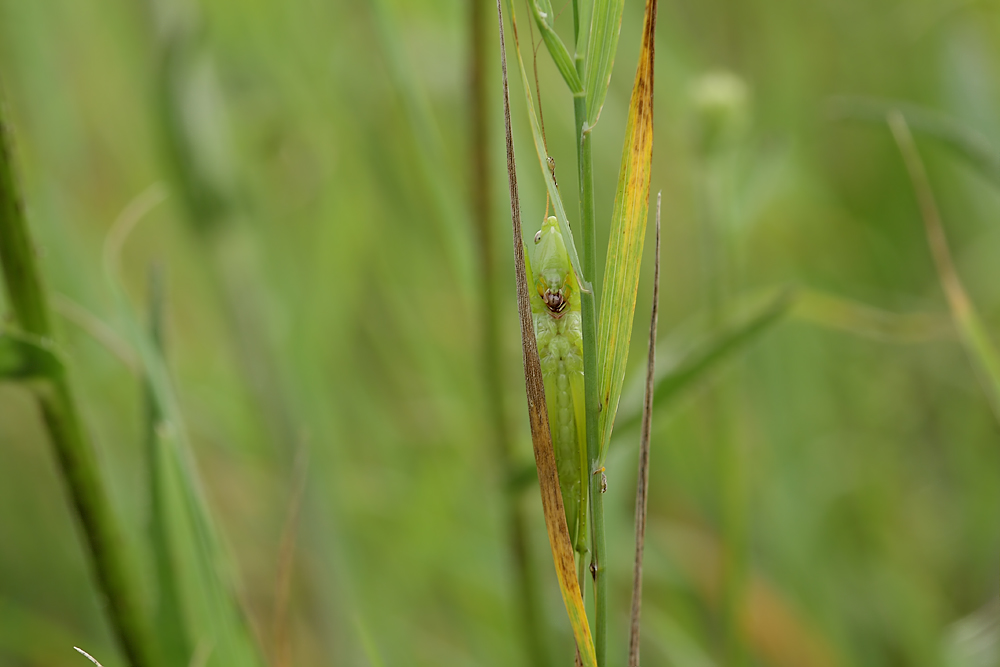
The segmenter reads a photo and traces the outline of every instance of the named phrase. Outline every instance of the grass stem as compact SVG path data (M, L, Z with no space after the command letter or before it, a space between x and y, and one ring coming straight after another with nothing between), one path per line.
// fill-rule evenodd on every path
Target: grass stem
M951 310L954 322L972 364L978 375L995 416L1000 422L1000 357L960 279L949 248L939 210L931 188L928 176L905 117L898 111L891 111L886 118L903 158L917 198L928 242L942 287Z
M135 667L154 665L144 611L137 596L138 583L123 537L123 531L114 512L99 470L92 445L83 427L71 389L64 373L51 373L47 382L33 388L58 461L60 472L81 525L97 584L106 601L109 618L128 661ZM0 258L6 290L15 318L23 331L46 341L53 338L46 295L42 282L15 178L12 147L0 107Z
M601 408L599 397L598 380L596 314L600 283L596 272L597 250L591 136L587 122L586 96L574 96L574 110L577 138L580 200L583 248L582 264L584 281L593 285L590 292L583 292L581 297L585 390L587 450L589 463L588 478L581 487L584 491L589 487L592 527L592 555L590 568L594 583L595 609L595 649L599 667L604 667L606 652L607 605L607 587L605 578L606 552L603 501L604 478L603 471L598 471L599 451L598 419ZM582 60L577 60L578 67L582 67Z
M642 596L643 558L647 511L651 429L655 376L656 341L657 335L660 269L660 232L661 192L657 198L653 295L650 327L646 382L641 431L636 498L635 521L635 549L629 647L629 667L639 667L640 645L640 623Z

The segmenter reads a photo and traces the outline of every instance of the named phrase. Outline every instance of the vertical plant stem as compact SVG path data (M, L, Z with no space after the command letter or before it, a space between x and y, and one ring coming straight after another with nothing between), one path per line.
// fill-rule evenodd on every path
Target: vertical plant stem
M586 95L582 94L574 97L574 109L577 138L580 200L583 246L582 266L585 280L592 285L591 292L583 292L581 297L585 389L587 450L589 463L588 480L583 480L582 489L585 493L589 486L592 527L592 555L590 568L594 583L595 607L595 649L599 667L604 667L606 654L607 588L605 575L606 559L606 546L603 505L604 473L597 470L599 455L598 420L600 408L598 381L596 321L597 297L600 292L600 285L596 271L597 259L591 133L587 124ZM577 63L582 78L583 61L578 59Z
M494 219L490 192L489 143L486 77L487 19L484 0L471 0L469 34L470 61L469 70L471 130L471 195L481 282L481 316L480 363L485 387L488 418L492 428L494 450L503 485L509 555L525 649L531 666L544 667L548 664L547 653L542 633L545 621L531 568L527 521L516 490L511 483L516 474L513 446L506 416L501 368L503 364L499 328L497 301L498 288L492 232Z
M636 498L635 521L635 549L629 647L629 667L639 667L640 645L640 621L642 597L643 558L647 511L650 444L655 375L655 354L657 333L660 271L660 230L661 192L657 198L653 295L650 327L646 382L641 431Z
M98 468L92 445L84 431L69 384L62 373L52 373L46 384L35 387L35 393L56 454L61 474L83 531L95 577L107 604L108 615L127 659L135 667L147 667L153 663L144 611L139 603L137 580L127 553L122 530L114 513ZM12 145L2 116L3 109L0 103L0 257L7 294L19 325L27 333L44 340L51 340L52 334L47 301L16 183L12 161Z
M165 418L151 381L147 375L143 387L146 406L146 437L149 495L149 537L152 549L157 601L154 618L162 649L168 662L182 665L192 654L183 623L180 597L168 526L166 491L163 484L164 444L162 434ZM149 338L157 353L163 358L165 351L165 284L162 267L155 264L150 270L148 281L149 319Z

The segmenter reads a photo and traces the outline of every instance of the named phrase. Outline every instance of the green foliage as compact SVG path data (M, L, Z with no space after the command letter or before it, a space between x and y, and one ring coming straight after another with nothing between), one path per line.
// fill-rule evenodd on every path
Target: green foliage
M76 303L137 358L138 317L121 307L101 268L101 246L120 210L156 182L171 194L129 238L120 263L127 304L143 304L149 264L167 268L167 370L206 508L225 553L221 583L238 581L255 640L272 656L278 554L290 492L290 452L306 442L311 460L289 596L288 630L295 664L434 666L528 665L520 637L524 615L512 582L504 509L510 496L524 509L526 544L553 666L573 652L534 485L512 485L489 448L490 412L480 373L480 281L467 229L475 220L468 207L467 4L390 0L381 3L204 0L197 46L213 57L218 89L211 102L228 118L236 234L194 227L159 135L159 40L137 3L88 0L0 0L0 72L37 267L51 300L51 340L66 373L128 545L148 564L136 589L152 616L159 599L152 563L141 378L58 304ZM907 665L933 667L956 655L977 655L976 632L995 616L1000 465L995 418L948 313L909 179L879 107L866 122L831 122L830 100L849 92L900 102L927 167L957 270L989 341L996 341L1000 314L996 195L989 148L1000 145L1000 27L989 5L932 0L893 6L856 0L779 3L660 3L651 188L664 191L659 367L664 376L697 366L707 369L660 405L654 414L644 603L643 666L723 664L720 651L718 452L707 386L732 396L731 426L745 455L748 651L751 663L781 667ZM103 609L35 399L36 382L0 381L0 662L34 667L86 663L71 647L82 646L107 667L126 664ZM541 142L531 54L536 46L546 137L559 184L546 184L508 36L514 125L524 219L534 226L556 189L583 260L581 224L575 209L578 135L569 93L523 3L513 3ZM520 364L503 163L495 14L491 13L486 78L499 343L503 352L500 380L516 469L532 467ZM614 74L592 140L596 240L604 262L642 17L640 2L625 4ZM605 501L610 588L608 663L624 658L637 432L618 421L609 447ZM727 180L708 203L697 186L703 164L692 84L722 66L746 82L748 107L738 146L726 153ZM745 310L724 299L721 329L705 317L708 286L700 238L707 203L724 215L734 269L728 295L765 294ZM27 370L11 297L0 304L3 367ZM722 356L713 352L767 307L786 283L796 287L783 310ZM924 130L911 104L940 116L979 147L966 155L951 140ZM641 376L646 340L632 335L619 420L637 414L628 389ZM574 38L572 4L551 2L557 33L574 58L591 33ZM648 242L638 283L635 331L645 331L652 265ZM288 438L268 426L276 395L291 405ZM182 465L170 466L171 507L186 514ZM282 380L269 383L244 369L270 355ZM242 296L254 317L232 317L226 294ZM217 259L241 268L224 282L215 269ZM397 75L387 33L407 70ZM590 25L588 3L578 3L579 22ZM404 80L424 109L411 111ZM385 34L376 10L393 21Z

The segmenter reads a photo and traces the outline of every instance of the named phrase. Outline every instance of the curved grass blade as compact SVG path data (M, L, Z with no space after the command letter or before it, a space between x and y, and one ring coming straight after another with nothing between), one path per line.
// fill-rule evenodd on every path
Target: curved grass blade
M562 199L549 167L548 158L534 104L528 77L520 50L515 12L511 0L507 0L514 37L515 51L517 56L532 133L539 164L556 217L559 222L561 232L567 241L566 246L581 290L589 292L592 288L591 284L583 279L582 265L577 252L577 248Z
M502 72L507 168L509 182L519 318L521 330L522 350L530 427L541 492L543 511L559 585L575 639L580 659L585 667L596 667L597 663L593 640L575 570L574 553L565 514L549 427L543 379L534 332L528 288L512 134L501 0L497 0Z
M583 55L586 65L586 76L585 80L587 104L587 117L588 129L593 127L599 119L609 87L619 38L624 4L624 0L596 0L593 9L586 49Z
M82 649L78 647L74 647L74 649L85 657L91 662L98 667L103 667L95 658L88 653Z
M888 123L902 155L917 197L921 215L924 221L928 243L934 259L940 282L952 312L953 318L963 344L982 385L995 417L1000 421L1000 361L996 349L959 277L948 245L939 211L931 189L927 174L905 118L899 111L892 111L887 116Z
M598 320L599 391L602 409L599 416L600 451L597 462L590 462L595 471L604 461L623 384L636 300L648 205L653 132L654 38L657 0L647 0L640 56L629 109L625 143L614 206L607 258L604 289Z
M583 84L575 67L573 59L564 43L554 29L554 17L551 5L547 0L533 0L530 4L531 9L547 49L561 75L574 95L582 95L584 91Z
M812 289L798 289L790 315L794 318L820 326L879 341L899 343L913 343L955 338L955 328L948 314L919 312L899 313L887 311L843 297Z
M910 103L859 96L839 96L832 99L830 105L831 115L836 119L852 119L872 121L880 124L884 122L888 113L893 112L899 113L914 132L939 140L965 160L984 177L995 185L1000 187L1000 153L987 137L947 114Z
M747 314L733 319L720 329L710 333L693 346L679 358L657 370L654 386L654 407L662 407L679 396L727 360L745 350L751 344L787 317L796 301L796 293L789 289L784 289L755 307ZM629 428L635 425L641 416L641 404L629 402L623 409L617 424L622 428ZM670 357L666 349L659 349L658 356L662 359Z

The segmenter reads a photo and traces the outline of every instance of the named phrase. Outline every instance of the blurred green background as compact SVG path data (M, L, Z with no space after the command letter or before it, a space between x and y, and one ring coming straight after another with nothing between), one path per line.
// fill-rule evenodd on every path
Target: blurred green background
M504 528L505 482L494 453L480 351L482 298L470 197L469 1L201 0L191 19L172 13L181 3L128 0L0 0L0 70L29 216L86 422L134 548L147 550L142 388L103 263L104 244L117 217L138 198L167 194L136 226L121 252L126 288L137 311L145 310L147 268L162 265L168 285L167 354L209 504L237 566L242 598L266 654L278 665L284 631L294 665L526 665ZM645 665L723 665L719 630L720 438L740 451L747 562L743 617L750 664L788 666L997 665L1000 451L996 420L954 333L902 160L884 123L836 120L830 98L843 93L905 100L943 112L1000 146L1000 6L989 2L822 0L806 3L663 0L659 8L652 192L663 190L661 363L697 340L714 290L724 283L724 314L762 292L793 284L813 306L795 306L725 369L655 412L644 621ZM42 424L27 391L0 383L0 666L83 664L69 647L83 646L109 667L120 663ZM935 141L919 140L962 279L991 331L1000 326L1000 191ZM531 465L514 288L494 6L484 0L491 232L496 251L502 394L519 464ZM625 655L638 429L618 428L609 458L607 509L612 580L611 656ZM609 99L594 135L599 238L606 240L640 35L643 3L628 1ZM196 170L226 198L183 196L184 157L170 153L163 76L163 30L186 24L184 119L202 152ZM699 146L698 85L722 67L745 82L744 120L708 161ZM544 602L552 664L571 664L571 637L553 574L537 491L532 485L519 498L529 510L531 554ZM575 193L572 104L543 48L537 63L548 139L565 190ZM533 231L546 206L514 68L511 82L525 224ZM944 325L913 334L906 319L879 334L853 320L839 321L820 294ZM632 366L641 370L651 291L651 235L637 309ZM283 546L296 541L286 621L281 618ZM300 517L290 516L301 470L307 471ZM730 415L720 427L720 395Z

